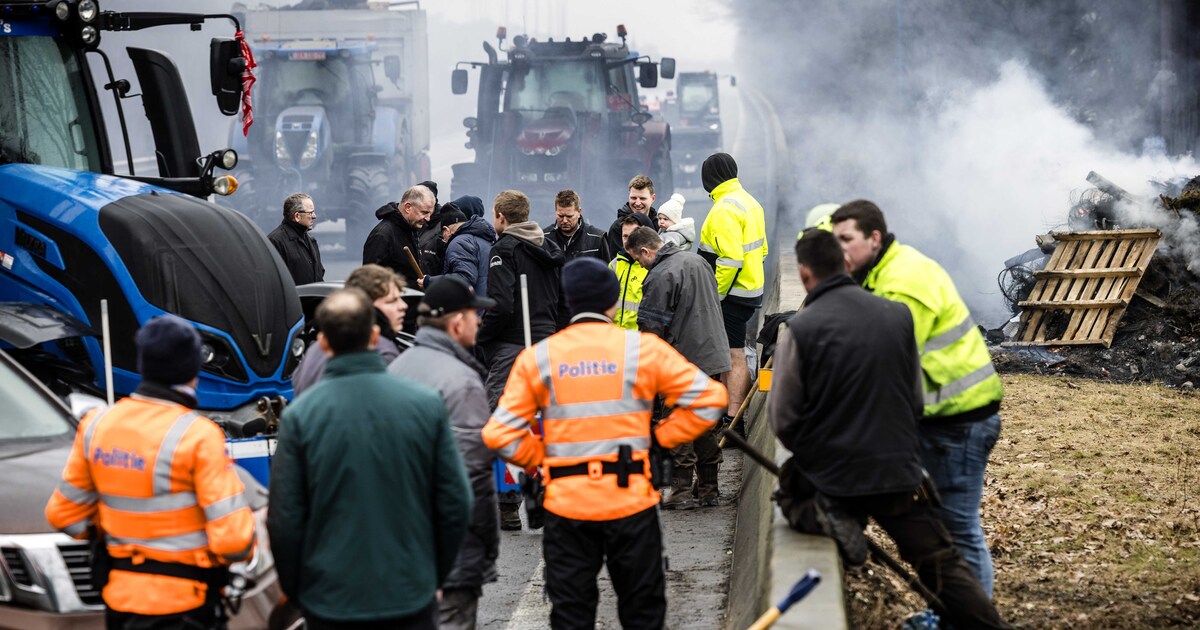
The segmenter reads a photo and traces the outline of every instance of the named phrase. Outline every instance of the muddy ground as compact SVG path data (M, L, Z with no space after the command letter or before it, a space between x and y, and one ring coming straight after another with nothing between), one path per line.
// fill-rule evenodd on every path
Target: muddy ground
M1002 411L1004 428L989 465L982 516L996 566L996 602L1005 620L1020 628L1178 628L1200 626L1200 393L1156 384L1120 384L1072 377L1005 374L1006 396ZM923 605L881 566L871 563L847 576L847 603L853 628L894 628Z

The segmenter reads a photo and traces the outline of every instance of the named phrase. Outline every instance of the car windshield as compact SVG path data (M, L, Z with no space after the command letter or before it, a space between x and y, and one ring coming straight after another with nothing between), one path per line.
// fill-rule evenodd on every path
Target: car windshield
M29 163L100 172L101 160L97 137L89 111L85 85L79 62L73 52L59 39L47 36L6 36L0 30L0 87L5 95L0 100L0 163Z
M506 93L506 110L544 111L551 107L567 107L577 112L606 112L607 78L605 69L599 62L582 60L576 61L555 60L533 63L523 71L514 70L509 78Z
M28 381L28 376L10 364L7 359L0 357L0 409L4 409L0 416L0 457L37 450L48 442L57 442L62 439L71 439L74 433L74 427L65 409L52 403L47 394Z

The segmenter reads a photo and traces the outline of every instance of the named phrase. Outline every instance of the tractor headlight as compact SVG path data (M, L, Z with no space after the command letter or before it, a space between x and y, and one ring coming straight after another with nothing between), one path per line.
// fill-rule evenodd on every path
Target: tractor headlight
M90 23L95 20L98 14L98 7L95 0L82 0L78 6L78 13L81 21L85 23Z
M64 0L60 0L54 7L55 17L61 21L66 21L70 16L70 4Z
M720 126L719 123L713 123L709 125L709 129L714 131L718 130Z
M80 33L81 40L85 45L90 46L95 45L99 40L99 31L93 26L84 26Z
M535 153L534 149L525 147L520 147L520 149L521 153L525 155L530 156L534 155Z
M317 158L318 154L318 135L315 130L310 132L300 159L300 168L305 169L313 165Z
M218 195L223 196L227 196L236 192L238 185L236 178L231 175L225 175L214 178L213 182L213 192Z
M285 141L284 135L281 132L277 131L275 135L275 149L276 159L280 161L290 161L291 157Z
M305 348L303 340L298 336L293 338L291 345L291 353L293 357L299 358L303 355Z
M563 145L559 145L546 149L546 156L555 156L562 152L563 148Z
M219 163L222 168L226 170L230 170L237 166L238 160L238 153L232 149L227 149L222 151L219 157Z

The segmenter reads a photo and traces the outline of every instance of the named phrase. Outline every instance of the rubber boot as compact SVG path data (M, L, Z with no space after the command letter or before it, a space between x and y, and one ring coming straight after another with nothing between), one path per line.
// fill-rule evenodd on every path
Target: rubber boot
M714 463L712 464L703 464L696 467L697 475L698 479L696 493L700 507L708 507L717 506L719 495L718 480L719 464Z
M689 510L698 506L692 492L694 467L675 467L672 473L672 483L664 492L662 504L663 509L672 510Z

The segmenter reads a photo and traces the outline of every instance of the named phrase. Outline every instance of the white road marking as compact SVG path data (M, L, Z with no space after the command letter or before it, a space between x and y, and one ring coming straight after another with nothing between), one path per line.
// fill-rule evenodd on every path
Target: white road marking
M549 627L551 605L544 595L545 578L544 573L545 566L544 561L539 561L538 565L530 578L530 582L520 599L505 630L534 630Z

